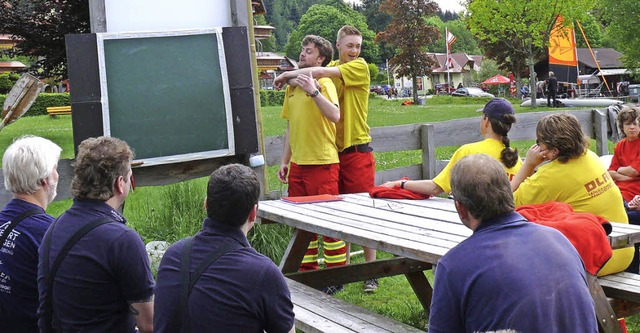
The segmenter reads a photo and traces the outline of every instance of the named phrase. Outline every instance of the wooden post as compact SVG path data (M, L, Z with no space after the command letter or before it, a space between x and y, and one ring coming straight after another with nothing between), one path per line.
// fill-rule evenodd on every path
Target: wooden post
M607 118L606 114L597 109L593 109L592 112L594 131L593 137L596 142L596 153L600 156L607 155L609 154L608 149L607 123Z
M435 177L436 173L436 163L435 140L435 130L433 124L425 124L420 126L420 130L422 153L422 179L431 179Z
M90 28L92 33L98 33L107 31L107 27L105 5L105 0L89 0L90 24Z

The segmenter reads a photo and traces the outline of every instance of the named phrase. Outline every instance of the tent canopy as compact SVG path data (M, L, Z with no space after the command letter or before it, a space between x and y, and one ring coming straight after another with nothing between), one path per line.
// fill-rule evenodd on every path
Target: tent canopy
M506 77L499 74L496 75L482 82L484 84L509 84L511 81Z

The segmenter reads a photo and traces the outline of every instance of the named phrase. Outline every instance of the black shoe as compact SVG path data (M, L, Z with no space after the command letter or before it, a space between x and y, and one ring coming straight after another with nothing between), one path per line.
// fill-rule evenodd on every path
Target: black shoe
M379 287L379 283L377 279L371 279L364 282L364 292L371 293L376 291Z
M344 288L345 287L341 284L337 285L335 285L322 288L320 290L325 293L329 295L332 295L343 290Z

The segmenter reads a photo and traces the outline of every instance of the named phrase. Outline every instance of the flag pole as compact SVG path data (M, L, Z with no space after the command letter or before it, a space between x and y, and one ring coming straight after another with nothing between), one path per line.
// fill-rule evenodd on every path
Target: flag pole
M445 34L446 54L446 58L445 65L447 68L447 85L449 85L451 83L450 78L450 65L449 61L450 57L449 51L450 52L449 48L449 44L447 39L448 37L448 29L449 28L445 27ZM446 89L448 94L449 90L452 87L450 87Z

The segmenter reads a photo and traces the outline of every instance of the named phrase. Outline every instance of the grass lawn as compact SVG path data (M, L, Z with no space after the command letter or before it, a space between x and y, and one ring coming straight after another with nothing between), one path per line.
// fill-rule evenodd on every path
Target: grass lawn
M202 178L173 185L137 188L130 196L126 204L125 215L129 220L129 225L140 233L146 242L154 240L165 240L172 242L197 232L204 216L203 204L206 179ZM381 98L370 99L369 125L373 127L440 121L468 117L479 117L475 110L482 107L487 99L454 99L450 97L428 99L425 106L400 106L401 100L388 100ZM338 293L337 297L422 329L426 327L427 317L406 280L403 276L380 279L380 288L375 294L363 294L362 283L354 283L346 286L345 291ZM3 129L0 139L0 152L4 151L14 138L27 134L38 135L52 140L63 148L62 158L74 157L71 121L70 117L64 115L54 119L47 116L25 117ZM256 248L278 262L290 237L290 229L280 225L256 226L249 239ZM375 153L377 169L382 170L421 163L420 151L397 152ZM261 112L265 136L283 135L286 123L280 116L281 107L262 107ZM57 216L71 205L71 199L54 203L47 208L50 214ZM282 188L275 176L277 166L268 167L268 183L269 191ZM459 147L442 147L437 149L437 159L446 159ZM640 315L628 318L629 332L640 332ZM513 142L523 157L532 141ZM545 108L532 109L520 107L515 103L516 113L548 110ZM363 261L362 255L351 258L355 262ZM378 253L378 258L389 258L390 254ZM433 279L429 272L428 278Z

